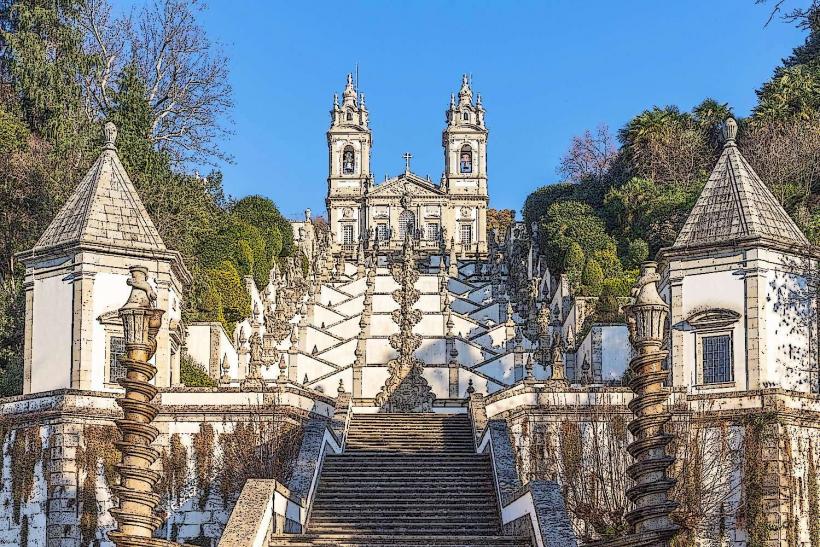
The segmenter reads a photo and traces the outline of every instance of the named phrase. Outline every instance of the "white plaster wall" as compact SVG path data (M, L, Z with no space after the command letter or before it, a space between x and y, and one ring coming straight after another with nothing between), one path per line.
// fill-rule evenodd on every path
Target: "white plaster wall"
M360 329L359 324L361 316L361 313L348 319L327 328L330 333L344 339L359 335Z
M105 327L96 319L103 313L119 309L127 300L132 288L126 284L131 275L118 274L103 272L98 272L94 278L92 305L93 328L92 357L92 372L91 377L92 389L99 390L111 389L104 384L105 374L108 364L106 360L106 342ZM155 278L149 276L149 281L156 290Z
M697 312L717 308L727 309L741 314L732 331L734 355L733 356L734 384L739 388L745 388L747 382L746 373L745 310L745 296L744 281L741 276L734 275L731 270L683 276L682 283L682 316L684 320ZM684 336L683 363L677 363L673 366L682 366L685 385L692 386L696 385L697 361L695 332L687 331ZM686 328L685 325L671 325L675 329Z
M332 325L346 318L346 317L331 310L325 307L316 305L318 306L314 306L314 323L318 328L324 323L325 327Z
M446 340L442 338L435 339L431 338L425 338L418 349L414 352L414 356L425 364L445 364L448 360L446 354Z
M35 280L33 289L34 293L32 337L32 366L31 391L34 392L71 387L72 337L72 317L73 285L61 275Z
M389 340L382 338L377 339L371 338L366 341L367 363L370 364L384 364L395 357L398 353L389 345Z
M309 326L306 328L304 352L312 353L314 346L320 352L340 342L341 340L333 337L313 327Z
M628 339L628 328L624 325L609 325L601 327L602 333L602 380L606 382L620 380L629 366L629 361L632 354L631 346Z
M398 332L398 327L393 320L391 315L383 313L378 314L372 314L371 319L370 332L371 336L387 336Z
M363 299L364 297L360 295L337 305L335 308L336 311L345 315L351 316L352 315L361 314L363 307Z
M385 383L389 375L387 367L364 367L362 371L362 395L367 398L374 397Z
M766 358L761 371L761 381L763 385L780 387L790 390L809 392L816 387L817 377L809 372L817 366L816 349L812 341L816 339L816 299L806 299L806 279L801 276L774 269L766 271L767 292L772 296L764 303L766 316L766 331L760 334L766 338Z
M468 314L476 309L477 305L467 300L456 298L451 304L452 310L458 313L463 314Z
M449 398L449 369L446 367L425 367L423 371L423 375L428 382L436 398Z
M380 313L391 312L399 307L398 305L391 295L387 294L374 294L372 308L373 313Z
M204 324L198 325L189 325L187 329L186 346L186 353L196 362L197 362L204 371L208 371L210 358L210 325Z
M309 381L311 381L337 370L336 369L312 357L313 356L300 355L298 360L297 375L297 381L302 382L307 374Z
M436 314L428 314L422 315L421 320L414 326L413 331L415 333L424 336L441 336L445 331L443 314L438 313Z

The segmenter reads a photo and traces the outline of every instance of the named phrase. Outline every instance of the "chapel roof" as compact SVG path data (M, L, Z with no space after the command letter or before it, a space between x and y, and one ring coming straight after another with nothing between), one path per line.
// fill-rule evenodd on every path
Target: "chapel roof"
M722 152L704 188L672 247L677 250L697 246L730 243L740 240L762 238L787 246L809 246L808 240L742 155L735 142L737 123L729 117L724 130L725 144Z
M100 155L91 167L35 245L33 253L53 248L85 244L117 248L129 251L167 252L166 247L144 206L134 186L119 159L115 148L116 128L110 121L105 127L106 142Z

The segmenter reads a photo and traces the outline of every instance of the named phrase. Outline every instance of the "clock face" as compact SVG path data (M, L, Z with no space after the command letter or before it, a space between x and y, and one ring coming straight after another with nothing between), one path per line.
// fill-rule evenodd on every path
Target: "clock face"
M346 218L351 218L353 215L353 209L349 207L348 207L343 210L343 217Z
M460 212L460 216L463 218L470 217L471 215L471 210L467 207L461 207Z

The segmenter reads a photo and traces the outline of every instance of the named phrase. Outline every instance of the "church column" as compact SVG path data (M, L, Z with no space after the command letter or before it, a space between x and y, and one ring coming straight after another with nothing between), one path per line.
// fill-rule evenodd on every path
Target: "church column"
M93 319L93 293L95 272L83 271L74 272L72 279L73 296L72 349L71 387L75 389L92 389L92 361Z

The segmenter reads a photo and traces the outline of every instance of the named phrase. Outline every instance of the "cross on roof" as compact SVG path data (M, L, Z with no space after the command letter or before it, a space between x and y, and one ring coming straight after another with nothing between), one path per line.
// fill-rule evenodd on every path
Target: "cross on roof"
M405 160L406 165L405 170L406 174L410 172L410 161L412 157L413 157L411 153L407 152L402 155Z

